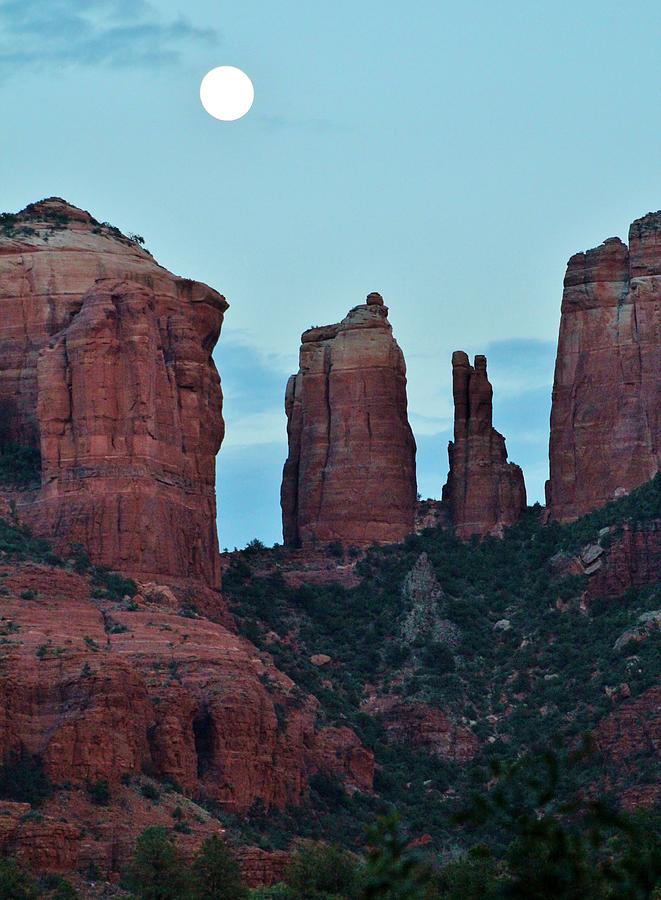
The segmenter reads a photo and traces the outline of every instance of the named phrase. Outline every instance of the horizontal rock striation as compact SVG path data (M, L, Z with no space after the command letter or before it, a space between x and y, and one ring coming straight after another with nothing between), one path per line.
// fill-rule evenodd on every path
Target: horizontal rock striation
M406 371L403 355L393 336L381 295L370 293L365 304L353 308L340 324L310 329L302 335L299 373L288 380L285 403L288 423L289 453L284 469L281 496L284 538L286 545L308 547L335 541L358 546L402 541L414 528L416 496L415 443L407 416Z
M220 380L211 357L228 304L222 296L205 285L171 275L134 241L57 198L30 206L0 227L0 409L2 413L2 441L41 448L42 487L18 496L20 517L59 544L83 543L95 563L134 573L194 577L218 587L220 576L215 520L215 458L224 434Z
M457 351L452 355L454 411L454 441L448 445L449 465L448 479L443 491L443 500L449 508L451 520L457 535L464 540L474 535L502 534L503 528L516 522L526 509L526 494L523 473L519 466L508 462L504 437L492 427L492 387L488 379L486 357L477 355L473 367L464 351Z
M148 772L160 781L169 781L188 797L211 799L229 811L244 815L257 800L267 809L299 804L307 791L309 777L318 772L339 777L350 787L371 791L375 761L351 729L318 726L318 700L297 690L293 682L273 665L272 659L220 624L192 612L202 604L190 583L184 589L146 585L130 602L92 599L89 580L72 572L31 563L0 567L4 593L0 632L3 642L3 674L0 678L0 760L22 752L39 756L52 783L86 791L88 785L107 780L112 797L121 792L121 785ZM176 609L165 606L171 597Z
M550 440L550 476L547 486L547 504L552 518L567 522L603 505L652 478L661 468L661 211L636 220L630 227L628 248L619 238L611 238L598 247L570 258L565 276L560 329L554 380Z

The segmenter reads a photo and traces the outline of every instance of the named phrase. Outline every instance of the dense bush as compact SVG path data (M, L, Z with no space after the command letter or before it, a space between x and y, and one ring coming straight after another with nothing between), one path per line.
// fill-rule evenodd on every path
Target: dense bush
M37 900L39 893L34 882L20 867L16 861L10 858L0 858L0 897L4 900Z
M9 753L0 769L0 799L28 803L37 806L51 795L52 787L43 767L43 763L40 757L26 752Z
M16 486L24 486L39 482L41 475L41 455L38 448L23 446L11 443L0 446L0 484Z
M540 524L540 508L533 508L501 539L462 543L450 532L432 528L400 545L373 548L356 564L363 581L351 590L336 584L288 587L281 574L255 577L248 556L238 554L224 578L224 589L244 635L270 654L301 689L315 695L321 703L320 718L323 723L351 726L377 757L377 787L383 810L396 806L411 833L431 833L437 847L452 841L451 804L442 797L450 785L460 797L493 761L512 762L523 752L544 746L557 733L570 742L593 727L613 708L606 691L625 682L634 698L658 681L661 671L658 633L636 646L636 664L612 649L615 641L644 611L660 607L661 597L653 588L632 591L620 602L601 603L596 598L587 615L578 603L588 580L583 576L560 577L551 561L559 552L576 553L585 543L613 538L598 532L609 525L616 537L625 521L635 528L661 513L661 475L632 494L568 526ZM474 760L461 766L414 750L405 743L394 744L378 720L370 719L361 709L366 684L406 702L419 701L438 707L453 721L471 720L482 747ZM251 823L269 846L286 846L286 835L300 834L312 839L328 837L347 846L364 841L364 826L376 813L371 800L357 793L348 800L341 791L331 797L321 784L313 784L303 821L290 812L285 815L275 812ZM462 636L452 651L432 634L409 645L402 640L402 624L408 612L403 582L422 552L426 553L443 592L436 609L440 620L450 621ZM656 779L650 755L645 760L614 773L615 782L650 784ZM308 661L320 646L334 659L334 665L320 670ZM585 762L585 784L605 775L596 762ZM296 644L274 641L272 634L296 635ZM508 630L493 630L496 621L508 619Z
M362 876L357 859L347 852L336 846L324 844L308 844L299 849L293 856L285 877L292 900L348 900L358 900L362 895Z
M240 868L224 841L214 834L204 842L192 865L192 889L195 900L242 900L247 897L247 891L242 882Z
M174 845L168 837L166 829L159 827L152 827L145 830L137 840L133 859L128 873L128 882L132 890L140 900L180 900L189 896L190 884L190 874L182 862Z

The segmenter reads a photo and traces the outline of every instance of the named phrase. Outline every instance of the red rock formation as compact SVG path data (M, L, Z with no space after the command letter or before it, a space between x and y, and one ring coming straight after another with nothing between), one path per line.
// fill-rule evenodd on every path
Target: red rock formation
M244 882L248 887L253 888L272 885L278 882L284 881L286 871L290 863L292 854L286 851L268 851L255 847L244 847L238 849L237 856Z
M516 522L526 508L526 495L523 474L519 466L508 462L504 437L492 427L492 387L487 378L486 357L476 355L474 367L470 365L467 355L461 350L452 355L454 408L454 442L450 442L448 448L450 471L443 492L443 499L449 506L451 519L457 535L464 540L473 535L502 534L502 528Z
M622 534L615 536L613 542L606 552L588 568L589 579L587 589L588 598L618 598L631 588L638 588L658 583L661 571L661 520L650 520L634 524L625 523Z
M661 790L658 779L654 777L654 765L649 767L648 779L641 778L647 770L647 766L641 764L641 758L652 758L661 754L661 687L657 685L650 688L634 699L623 702L597 724L593 732L598 750L612 763L610 771L615 774L615 783L610 785L610 790L617 791L626 809L633 809L640 806L651 807L660 800ZM620 783L633 773L639 777L640 782L624 792Z
M5 664L0 682L0 758L22 749L41 756L50 779L82 786L102 778L115 786L124 775L138 775L146 769L177 784L193 797L202 793L238 813L245 813L258 798L266 809L301 802L310 772L321 771L342 777L348 784L370 791L374 761L350 729L315 729L317 701L310 697L303 703L293 701L293 683L247 642L206 618L178 614L134 597L132 610L123 603L91 602L88 581L75 574L27 564L15 569L5 569L2 624L8 638L3 647ZM28 590L35 598L21 598Z
M607 503L653 477L661 466L661 211L634 221L629 231L629 248L617 238L607 240L600 247L571 257L566 271L552 402L550 448L550 477L547 487L547 505L554 520L569 521Z
M443 711L424 702L416 701L406 702L393 697L378 698L372 697L363 706L364 711L378 719L384 727L387 734L396 742L409 744L414 747L447 760L466 762L474 757L479 747L479 741L469 728L455 723Z
M319 771L332 773L354 787L367 792L371 791L373 783L375 766L373 753L364 747L351 728L345 727L327 727L318 733L314 748L312 759Z
M41 534L55 538L58 544L84 543L95 563L139 574L161 574L199 578L218 587L220 574L215 523L214 462L224 434L220 380L210 355L220 332L227 301L207 286L171 275L134 241L60 200L52 199L28 207L0 231L0 405L4 413L3 439L42 448L42 491L19 494L19 513Z
M580 575L588 576L583 602L588 603L598 600L619 598L632 588L641 588L658 583L661 570L661 519L650 519L637 522L624 522L622 528L606 527L601 530L596 540L584 546L579 553L558 552L550 561L552 571L557 578Z
M402 541L414 528L416 495L415 444L407 417L406 372L403 354L394 339L381 295L370 293L365 304L353 308L342 323L310 329L302 335L299 373L288 380L285 405L288 421L289 455L284 468L281 496L284 538L286 545L308 547L337 540L355 546Z

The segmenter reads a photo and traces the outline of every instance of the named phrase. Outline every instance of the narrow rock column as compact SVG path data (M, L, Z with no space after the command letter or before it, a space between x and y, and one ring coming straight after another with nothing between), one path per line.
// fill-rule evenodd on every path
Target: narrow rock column
M519 466L508 462L504 437L492 427L492 388L487 376L486 356L476 355L474 367L470 365L468 357L464 351L456 351L452 357L455 416L454 423L454 442L450 442L448 448L450 469L447 482L443 490L443 499L449 506L452 523L458 536L464 540L473 535L502 534L502 528L516 522L526 508L526 495L523 474Z
M387 310L379 293L369 294L365 304L353 308L341 323L307 330L302 336L299 373L288 380L285 403L288 422L289 454L284 469L281 495L284 540L287 545L309 547L338 540L347 545L361 546L400 541L413 531L416 499L415 444L407 416L406 369L402 352L393 337Z

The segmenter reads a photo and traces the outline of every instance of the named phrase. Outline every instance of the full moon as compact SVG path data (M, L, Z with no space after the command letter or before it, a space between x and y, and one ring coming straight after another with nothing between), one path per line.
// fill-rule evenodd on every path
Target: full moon
M223 121L234 121L243 117L251 109L254 99L254 89L251 79L241 69L231 66L220 66L209 71L202 80L200 87L200 97L203 107L211 116Z

